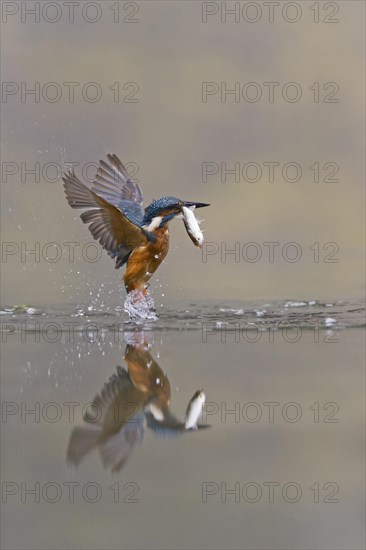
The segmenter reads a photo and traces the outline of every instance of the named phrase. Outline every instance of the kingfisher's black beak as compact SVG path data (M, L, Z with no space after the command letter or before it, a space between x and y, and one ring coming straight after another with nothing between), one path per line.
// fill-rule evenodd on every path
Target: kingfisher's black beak
M196 208L200 208L210 206L210 204L197 202L192 202L186 201L188 202L184 202L184 206L188 207L189 208L194 206Z

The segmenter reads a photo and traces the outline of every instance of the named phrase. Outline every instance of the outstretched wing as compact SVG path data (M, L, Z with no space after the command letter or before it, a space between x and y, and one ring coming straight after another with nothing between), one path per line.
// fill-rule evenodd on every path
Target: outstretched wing
M117 401L122 398L124 394L128 394L131 389L133 389L133 385L126 370L119 366L117 366L117 374L113 374L105 384L101 392L96 395L92 403L92 409L93 407L92 416L95 409L98 414L95 414L95 418L87 416L88 410L84 417L84 422L93 423L97 425L104 426L106 421L106 417L115 406Z
M142 409L145 403L145 398L144 394L135 389L125 369L117 366L117 373L112 376L104 386L100 393L96 395L91 407L84 415L84 420L89 426L75 427L70 437L66 460L77 467L83 459L93 449L98 446L105 469L111 467L112 472L120 470L127 461L136 444L142 441L144 433L144 416Z
M138 184L131 183L126 168L116 155L107 154L108 163L100 159L98 171L92 186L92 190L98 195L121 210L131 221L136 223L141 224L144 214L142 207L143 197L142 192Z
M111 256L116 258L116 268L124 264L127 260L129 255L133 249L146 243L150 240L154 240L154 236L136 223L132 221L117 207L106 200L84 185L76 176L73 172L68 172L63 178L66 197L69 204L72 208L80 209L85 208L93 208L81 214L81 218L84 223L89 224L89 229L93 236Z

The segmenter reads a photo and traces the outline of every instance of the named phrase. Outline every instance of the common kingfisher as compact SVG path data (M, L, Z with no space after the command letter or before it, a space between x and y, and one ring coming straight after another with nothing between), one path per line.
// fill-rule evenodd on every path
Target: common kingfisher
M108 162L100 160L96 176L90 189L79 180L73 171L65 173L63 179L66 198L71 207L77 209L88 209L80 215L83 223L89 224L89 230L94 237L115 261L115 269L127 264L123 279L127 293L138 290L147 295L147 283L167 255L169 246L169 222L174 218L183 214L184 207L190 209L210 206L205 203L184 201L172 196L166 196L155 200L143 210L143 195L139 185L129 179L126 168L115 154L107 154Z

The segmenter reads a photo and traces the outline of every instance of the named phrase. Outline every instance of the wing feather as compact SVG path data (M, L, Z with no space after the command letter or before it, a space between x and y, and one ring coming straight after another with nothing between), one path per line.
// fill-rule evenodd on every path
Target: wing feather
M123 202L128 201L134 203L136 211L143 217L143 211L141 206L143 201L143 197L142 192L138 184L131 183L126 168L116 155L108 154L107 156L109 163L100 159L98 171L92 186L92 190L116 206L123 210ZM137 205L140 208L137 210Z
M112 257L116 256L120 266L125 262L124 257L130 253L133 249L147 242L149 240L154 240L154 236L138 225L134 223L117 207L106 200L95 192L84 185L76 176L72 171L63 176L66 198L71 207L76 209L89 208L93 208L82 213L80 217L84 223L89 224L89 229L96 240L109 252ZM122 250L122 256L119 254Z

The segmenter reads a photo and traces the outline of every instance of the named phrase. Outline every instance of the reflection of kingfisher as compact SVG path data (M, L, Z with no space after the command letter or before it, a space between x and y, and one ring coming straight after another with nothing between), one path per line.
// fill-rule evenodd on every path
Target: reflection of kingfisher
M171 395L171 387L168 379L150 353L146 341L138 345L127 345L124 358L128 366L128 370L118 366L116 374L112 375L100 393L96 395L88 414L83 415L88 426L75 427L71 434L67 454L67 461L77 467L87 454L96 448L99 450L104 467L116 472L124 466L136 444L143 441L145 425L157 435L165 437L176 436L199 429L208 428L208 424L198 424L205 400L204 390L198 390L189 401L185 417L181 421L170 411Z
M146 295L146 284L167 254L169 245L168 225L171 220L185 212L184 208L188 209L209 206L208 204L184 201L174 197L168 196L155 200L143 210L142 205L143 197L140 187L129 180L126 169L117 156L108 154L108 163L101 160L96 177L90 189L83 184L72 171L63 176L66 198L72 208L87 209L80 217L84 223L89 224L89 229L93 236L116 262L116 269L127 263L124 279L127 292L139 289ZM192 231L190 231L185 219L186 228L192 239ZM199 245L199 239L194 243Z

